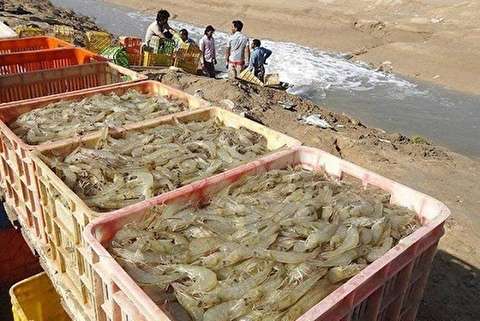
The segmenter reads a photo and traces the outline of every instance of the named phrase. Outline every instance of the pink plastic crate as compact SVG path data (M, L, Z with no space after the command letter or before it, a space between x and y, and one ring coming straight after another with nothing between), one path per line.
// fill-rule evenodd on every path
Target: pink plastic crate
M292 149L279 152L243 166L184 187L166 194L150 202L150 206L173 202L199 201L244 176L260 173L273 169L285 168L290 165L301 165L308 170L323 169L332 175L340 178L346 174L362 181L364 186L372 185L390 193L392 203L409 208L417 213L422 225L417 231L402 240L381 258L374 262L307 312L297 320L308 321L414 321L428 277L433 257L439 240L444 233L443 225L449 214L448 208L442 203L426 195L320 150L306 147L296 147ZM118 230L130 221L142 220L148 209L141 206L132 206L111 214L105 215L88 225L84 233L84 238L88 245L88 254L94 278L94 291L97 320L123 321L127 320L144 321L162 321L171 320L128 275L113 258L105 248Z

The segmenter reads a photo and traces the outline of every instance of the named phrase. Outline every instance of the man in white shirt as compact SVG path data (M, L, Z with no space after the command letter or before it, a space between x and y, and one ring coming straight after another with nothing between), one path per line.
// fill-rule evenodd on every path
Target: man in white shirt
M250 58L249 39L241 32L243 28L243 24L240 20L236 20L232 22L232 28L231 30L232 34L228 42L228 46L226 50L226 54L227 66L229 73L229 78L234 80L238 76L245 67Z
M215 41L213 37L215 31L214 27L210 25L206 27L204 34L199 43L200 50L202 51L202 57L201 62L203 71L205 75L211 78L215 78L215 65L217 64L216 55Z
M150 24L146 31L145 40L145 44L149 47L149 43L153 36L158 36L156 37L163 38L172 39L173 37L174 30L169 26L168 21L170 15L168 11L162 9L162 10L158 11L156 21Z

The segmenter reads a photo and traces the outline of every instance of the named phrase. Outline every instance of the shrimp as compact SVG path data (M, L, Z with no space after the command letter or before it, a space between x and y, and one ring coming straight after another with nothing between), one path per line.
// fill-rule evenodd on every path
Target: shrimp
M292 288L286 288L279 291L274 292L266 301L264 306L270 310L277 311L282 311L296 303L302 296L306 293L322 278L324 274L317 274L303 281L298 285Z
M202 306L208 305L212 305L219 302L224 301L228 301L241 298L246 295L249 290L264 282L272 270L273 266L273 263L267 263L264 268L254 275L242 281L238 282L224 283L219 284L216 288L202 296L200 300L202 302Z
M244 299L240 299L236 300L233 300L222 303L211 308L206 311L203 316L203 321L231 321L239 317L248 312L248 307Z
M287 312L281 317L280 321L295 321L311 308L327 296L339 286L331 284L326 280L319 280L314 287L309 290L305 295L287 310Z
M204 267L183 264L173 265L174 266L164 267L167 269L172 269L177 272L184 273L192 280L192 284L188 287L189 291L196 292L204 292L212 290L218 283L216 275L213 271Z
M284 252L275 250L271 250L257 249L253 252L256 257L266 259L270 259L278 262L292 264L297 264L313 259L321 252L321 248L317 248L317 249L310 253L290 252Z
M381 246L373 248L368 254L366 257L367 261L371 263L379 258L389 251L392 247L393 243L393 238L391 237L386 237L383 242Z
M327 259L330 258L337 256L358 246L360 239L358 230L355 226L351 226L347 231L344 239L342 244L334 250L333 251L325 252L321 254L322 257Z
M367 266L364 264L349 264L351 265L334 267L329 270L327 276L328 280L332 283L337 283L344 280L354 276L357 274Z
M182 286L182 285L177 283L173 283L172 286L174 290L177 300L193 319L195 321L203 321L204 310L198 307L198 303L192 296L187 293L186 287Z
M324 227L314 231L308 236L305 242L305 247L308 251L309 250L313 249L325 242L329 241L330 239L334 234L338 228L338 226L333 224L326 224Z

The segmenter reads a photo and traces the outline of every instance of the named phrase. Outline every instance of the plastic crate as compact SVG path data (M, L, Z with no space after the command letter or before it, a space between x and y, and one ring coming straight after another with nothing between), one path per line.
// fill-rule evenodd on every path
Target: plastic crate
M56 48L58 49L53 49L34 51L28 51L24 52L0 55L0 75L4 75L49 69L53 69L89 63L97 61L107 61L107 59L89 51L81 48Z
M20 231L12 227L8 228L0 229L0 288L9 287L16 282L17 282L41 271L41 268L37 259L34 255L29 246L25 241Z
M134 83L114 85L102 88L88 89L70 93L56 95L12 103L5 107L0 109L0 174L1 183L5 193L5 201L10 213L9 217L17 219L26 232L35 243L43 244L41 240L45 240L43 223L34 176L35 175L29 151L39 148L51 148L63 143L57 142L35 145L30 145L24 142L9 129L8 124L12 122L22 114L61 100L73 100L77 101L96 94L105 94L114 93L121 95L132 89L147 95L160 95L169 98L184 101L190 109L197 109L209 105L206 101L155 81L142 81Z
M108 47L112 46L112 36L109 34L105 32L93 31L89 31L85 33L86 43L86 48L96 53L100 53Z
M53 28L53 33L55 37L62 40L73 44L75 36L75 32L73 27L62 25L55 25Z
M64 141L61 145L49 149L41 148L32 154L32 160L35 165L35 169L40 198L42 213L42 220L45 224L45 233L47 237L47 245L50 261L56 265L57 271L63 275L64 283L73 284L71 292L76 294L79 302L88 302L89 306L93 301L93 288L92 277L85 259L84 243L81 234L88 222L107 213L97 212L91 209L72 191L64 183L37 155L40 151L44 154L53 153L57 155L69 153L78 146L94 146L103 135L99 132L94 136L81 140ZM179 113L137 124L127 125L118 132L135 130L153 127L163 124L173 124L176 119L181 122L188 122L216 118L223 122L225 126L238 128L244 127L261 134L267 139L267 146L269 150L275 150L285 146L291 146L300 145L299 141L282 134L235 114L219 108L206 108L188 112ZM148 207L149 203L162 196L157 196L153 199L140 202L129 207L134 208L143 208ZM117 210L109 213L114 213L122 210Z
M70 319L63 309L60 303L61 300L47 275L43 272L17 283L10 288L10 294L14 321L70 321Z
M142 65L146 67L151 66L163 66L168 67L173 65L174 61L174 59L172 55L160 53L144 52L143 53L143 60Z
M128 58L128 62L130 66L136 66L141 64L141 52L142 40L141 38L129 37L120 37L120 42L121 44L125 49L127 53Z
M177 202L181 203L201 201L244 176L262 173L274 169L285 168L292 165L301 165L308 170L316 170L323 169L332 175L339 177L346 175L362 181L364 186L373 185L391 193L391 202L415 211L423 225L411 235L403 239L393 248L308 311L298 320L307 321L357 321L364 320L387 321L414 321L427 279L437 244L444 232L443 225L449 214L448 208L440 202L426 195L320 150L306 147L297 147L290 150L278 152L263 159L195 183L162 196L150 202L151 206L161 204ZM88 245L88 258L93 264L96 313L103 319L114 321L127 320L137 320L157 321L170 319L129 276L114 259L105 248L118 230L131 221L141 221L147 212L146 208L132 207L101 217L87 226L84 233L85 241Z
M46 31L42 29L34 26L28 25L19 25L14 28L15 32L19 35L20 38L29 37L40 36L45 35Z
M67 47L74 47L73 45L62 40L52 37L42 36L40 37L35 37L15 39L0 40L0 55L20 52L31 51L60 48Z
M18 74L0 76L0 108L12 105L7 103L22 100L36 98L91 88L111 85L121 82L143 80L148 77L111 63L103 62L94 63L74 66L56 69L36 71Z
M174 66L180 68L189 73L196 74L199 68L198 68L201 56L201 52L197 46L189 45L185 48L181 48L176 52L175 57Z

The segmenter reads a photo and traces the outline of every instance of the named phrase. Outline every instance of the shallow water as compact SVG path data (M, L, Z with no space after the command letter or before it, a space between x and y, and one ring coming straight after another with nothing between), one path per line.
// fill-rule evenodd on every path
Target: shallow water
M267 67L267 72L275 72L280 74L281 79L293 85L289 92L308 98L338 112L345 112L359 119L367 125L410 135L420 135L428 138L435 143L446 146L455 151L475 157L480 157L480 96L471 96L444 89L440 87L416 82L394 75L387 75L371 70L363 63L353 63L347 60L340 54L328 53L292 43L276 42L265 40L262 44L274 52ZM97 23L116 35L129 35L143 37L147 25L154 20L154 16L141 13L119 6L108 4L98 0L51 0L53 4L73 9L78 13L94 17ZM186 28L190 33L190 37L198 41L203 33L203 29L190 24L174 21L171 27L178 28ZM216 32L215 39L221 56L228 34ZM220 59L218 69L224 69L224 61Z

